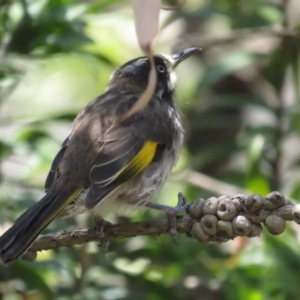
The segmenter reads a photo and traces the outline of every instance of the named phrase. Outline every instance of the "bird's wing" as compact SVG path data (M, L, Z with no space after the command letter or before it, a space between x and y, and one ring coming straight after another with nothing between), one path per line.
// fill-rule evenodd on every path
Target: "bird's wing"
M123 130L116 130L120 133L114 132L115 138L117 138L113 141L105 142L97 154L93 163L90 174L91 187L85 201L85 206L89 209L94 207L111 192L118 186L145 170L151 163L156 155L159 143L153 141L144 139L133 134L128 130L127 134L117 137Z
M89 178L90 188L85 201L85 206L89 209L94 207L111 192L120 185L145 170L154 160L158 160L162 154L164 148L169 147L174 135L174 129L173 122L168 112L169 106L162 103L156 99L143 110L137 113L123 122L116 122L135 102L140 96L132 93L117 93L107 92L88 105L75 121L72 134L66 140L54 160L46 182L46 189L49 189L60 176L60 165L66 161L68 156L73 155L73 159L68 160L75 162L74 157L80 157L85 160L85 165L90 165L89 174ZM85 146L78 145L75 147L76 141L76 137L83 134L81 130L80 122L84 122L86 130L94 126L93 121L87 122L91 120L101 120L101 125L98 143L99 149L91 160L87 158L88 152L83 155L82 151L88 151ZM78 169L72 176L85 173ZM89 132L84 131L84 136L89 137ZM70 148L74 149L69 152Z
M68 136L62 144L60 151L58 152L53 161L49 172L46 179L45 184L45 188L46 192L52 187L54 182L58 179L60 175L59 170L59 166L63 158L68 145L70 136Z
M117 187L131 178L139 174L144 170L155 160L159 160L165 147L169 147L174 137L175 129L168 110L170 107L164 104L157 99L152 99L151 104L144 109L123 122L109 128L104 135L102 140L103 144L94 159L90 174L90 178L91 186L85 201L85 205L89 210L94 207ZM125 102L121 107L126 107Z

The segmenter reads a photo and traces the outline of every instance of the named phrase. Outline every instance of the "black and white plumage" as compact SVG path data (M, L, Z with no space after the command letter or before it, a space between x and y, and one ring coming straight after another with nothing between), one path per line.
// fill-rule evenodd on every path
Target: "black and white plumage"
M179 63L197 51L197 48L191 48L171 56L155 55L155 63L157 71L157 82L154 94L146 107L123 121L123 117L137 101L147 86L150 69L150 64L147 57L137 58L126 63L113 73L108 84L106 92L87 105L78 115L74 121L71 133L64 142L61 149L55 157L46 181L46 194L42 199L20 216L12 227L0 237L0 257L3 264L8 264L24 254L28 248L45 227L57 216L69 216L89 210L96 215L104 216L109 213L122 213L126 206L134 206L151 201L160 189L177 161L183 140L183 131L179 114L174 102L174 92L176 81L174 69Z

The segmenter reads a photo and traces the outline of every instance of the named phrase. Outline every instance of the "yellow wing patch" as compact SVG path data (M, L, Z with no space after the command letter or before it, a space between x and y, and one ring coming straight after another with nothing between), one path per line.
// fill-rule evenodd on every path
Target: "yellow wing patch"
M118 179L121 179L125 180L136 175L140 173L148 167L153 160L154 157L156 152L157 144L156 142L150 141L146 141L143 147L138 153L126 166L118 177Z
M112 192L115 188L126 182L128 180L139 174L147 168L152 162L155 156L158 144L157 142L149 141L145 141L141 148L139 147L140 150L136 150L138 151L133 158L126 163L120 170L108 179L110 180L96 182L91 188L85 200L85 206L87 209L91 209L96 206L99 202ZM103 171L98 169L98 172ZM134 149L130 149L131 151Z

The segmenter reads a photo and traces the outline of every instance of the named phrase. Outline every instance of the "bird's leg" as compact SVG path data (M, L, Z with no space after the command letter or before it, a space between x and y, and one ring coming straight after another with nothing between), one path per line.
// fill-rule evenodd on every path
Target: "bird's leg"
M177 217L180 212L185 211L188 209L189 204L186 203L186 199L182 193L178 193L178 202L176 206L174 207L159 204L151 202L143 202L142 205L146 207L162 211L166 213L169 223L169 232L175 244L176 242L176 238L178 234L177 229Z
M95 215L94 218L95 225L95 229L99 238L99 243L100 241L99 247L103 248L101 249L105 251L106 251L109 245L109 242L105 236L105 234L104 230L106 225L111 224L111 223L106 221L99 215Z

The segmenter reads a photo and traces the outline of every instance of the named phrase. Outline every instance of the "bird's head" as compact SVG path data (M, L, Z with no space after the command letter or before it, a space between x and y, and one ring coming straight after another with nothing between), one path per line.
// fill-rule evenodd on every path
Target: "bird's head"
M123 90L129 90L144 91L147 85L150 69L150 63L148 58L144 56L129 61L123 65L112 74L108 85L108 89L116 88L120 88ZM172 55L155 55L154 59L155 61L157 76L157 81L155 93L161 96L165 93L173 93L176 85L176 77L175 68L183 61L201 49L198 48L189 48L185 50L177 52Z

